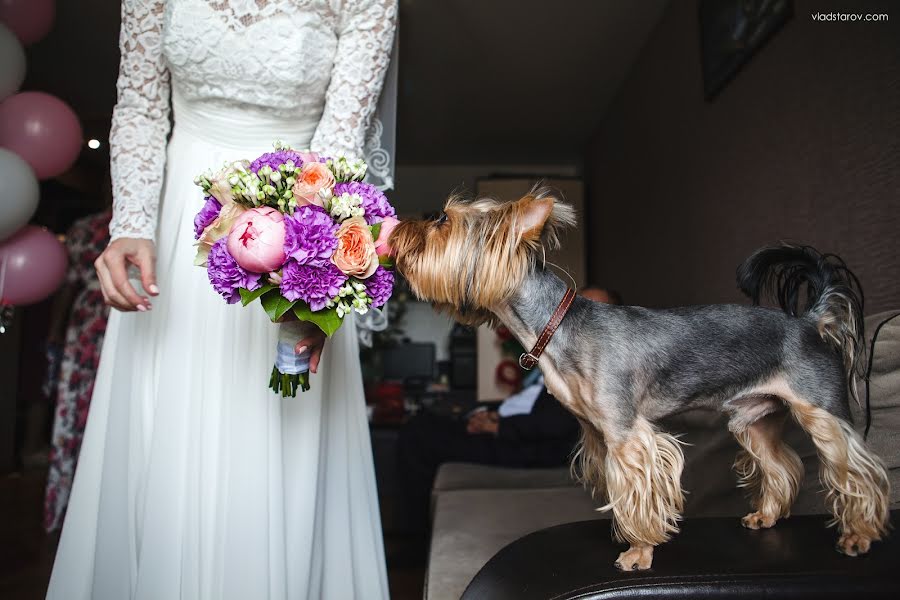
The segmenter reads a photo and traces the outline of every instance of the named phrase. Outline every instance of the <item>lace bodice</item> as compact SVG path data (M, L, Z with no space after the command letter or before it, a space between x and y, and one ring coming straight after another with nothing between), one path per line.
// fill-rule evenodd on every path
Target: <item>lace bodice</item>
M396 0L122 0L121 55L117 104L113 114L110 141L114 212L110 227L112 239L122 237L154 239L165 164L165 146L170 127L170 96L173 92L186 101L262 112L284 118L319 119L310 147L319 152L361 156L389 60L397 14Z

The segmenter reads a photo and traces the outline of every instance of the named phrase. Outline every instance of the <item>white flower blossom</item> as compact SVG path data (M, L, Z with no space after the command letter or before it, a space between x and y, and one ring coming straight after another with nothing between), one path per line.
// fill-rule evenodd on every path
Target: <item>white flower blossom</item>
M331 216L337 220L342 221L352 217L363 216L365 211L362 207L362 198L357 194L350 194L345 192L340 196L332 197L329 209Z
M356 159L350 160L343 156L337 158L328 160L326 165L333 173L337 182L362 181L366 174L367 166L363 160Z

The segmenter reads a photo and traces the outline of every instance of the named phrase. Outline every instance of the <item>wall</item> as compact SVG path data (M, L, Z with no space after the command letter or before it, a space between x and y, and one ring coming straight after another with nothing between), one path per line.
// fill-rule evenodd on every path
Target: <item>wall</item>
M586 164L591 221L589 261L592 281L621 290L627 303L663 306L742 300L734 282L734 269L755 247L781 239L796 239L841 255L861 279L867 295L867 313L900 307L900 52L900 4L888 2L795 2L795 17L763 47L711 103L704 101L700 65L697 3L693 1L671 2L605 117L588 150ZM813 22L811 11L876 12L890 14L889 23Z
M436 351L435 360L440 361L449 360L449 336L455 323L448 315L434 311L430 304L416 301L410 301L407 306L407 311L402 320L404 336L412 342L430 342L435 344Z
M448 196L453 192L467 190L470 194L475 191L475 183L478 178L498 176L533 175L542 177L563 176L574 176L579 174L579 166L570 164L537 164L533 165L513 164L489 164L471 165L461 164L459 165L412 165L408 166L398 165L395 172L396 188L387 194L401 217L419 218L424 214L440 210Z

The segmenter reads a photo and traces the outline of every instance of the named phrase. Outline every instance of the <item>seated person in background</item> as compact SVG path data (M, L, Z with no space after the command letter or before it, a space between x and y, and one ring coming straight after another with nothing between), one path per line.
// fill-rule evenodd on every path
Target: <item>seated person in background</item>
M401 479L403 483L404 507L410 525L419 531L427 529L431 490L436 472L441 464L447 462L463 462L524 468L543 468L565 466L580 435L579 422L547 391L541 373L535 369L525 379L522 390L506 399L495 412L483 407L472 412L465 421L436 415L424 411L409 421L400 432L398 447ZM618 293L597 288L587 288L580 293L593 301L620 304Z

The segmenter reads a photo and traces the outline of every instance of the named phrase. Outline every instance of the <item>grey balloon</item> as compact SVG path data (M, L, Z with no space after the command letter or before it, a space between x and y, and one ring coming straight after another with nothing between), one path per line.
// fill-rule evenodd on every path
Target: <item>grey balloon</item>
M25 78L26 66L26 57L21 44L15 35L4 25L0 23L0 101L17 92Z
M39 186L34 174L28 164L16 154L4 148L0 148L0 206L0 241L5 240L26 224L36 211L39 199Z

